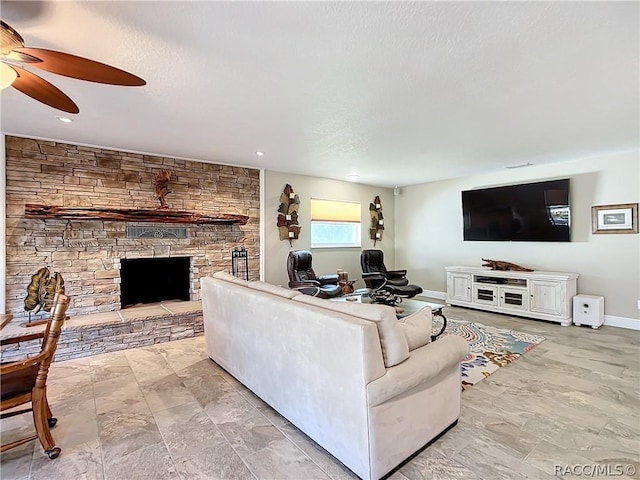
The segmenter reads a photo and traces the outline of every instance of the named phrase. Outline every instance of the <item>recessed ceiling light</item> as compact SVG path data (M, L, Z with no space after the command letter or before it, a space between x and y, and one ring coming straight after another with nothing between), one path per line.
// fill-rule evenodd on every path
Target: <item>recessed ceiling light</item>
M69 123L73 122L73 120L67 117L61 117L59 116L55 118L59 119L58 120L64 123Z
M256 154L258 156L264 156L264 153L261 151L257 151Z
M348 179L353 182L357 181L360 177L360 176L356 174L352 174L348 176Z

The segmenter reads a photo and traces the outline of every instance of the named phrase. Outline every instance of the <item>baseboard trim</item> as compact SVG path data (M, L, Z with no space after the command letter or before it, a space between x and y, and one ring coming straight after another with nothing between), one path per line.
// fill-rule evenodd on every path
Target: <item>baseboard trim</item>
M434 299L445 300L446 298L446 292L434 291L429 290L425 290L419 295L421 296L430 298Z
M604 321L604 325L635 330L640 330L640 320L632 318L609 315L605 315Z

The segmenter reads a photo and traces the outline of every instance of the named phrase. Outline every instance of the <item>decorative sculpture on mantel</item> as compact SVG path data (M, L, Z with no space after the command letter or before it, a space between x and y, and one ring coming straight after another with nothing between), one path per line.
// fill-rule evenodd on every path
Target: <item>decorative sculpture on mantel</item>
M298 213L300 200L297 194L295 194L291 185L286 184L284 189L280 196L280 205L278 209L277 225L279 232L279 236L280 240L288 240L291 247L293 239L299 239L300 228L298 221Z
M56 294L64 294L65 290L63 277L60 273L54 272L52 276L48 267L42 267L31 277L31 281L27 288L27 295L24 301L24 305L25 311L29 312L29 322L26 326L34 326L39 324L46 323L46 320L39 322L31 322L31 315L37 313L42 309L48 313L52 308Z
M369 210L371 218L370 238L374 241L374 247L376 244L376 242L382 239L382 234L384 230L384 219L382 209L381 201L379 196L375 196L374 203L370 203Z
M172 176L172 172L169 170L162 170L156 173L155 176L154 187L156 196L160 202L160 207L157 208L165 209L170 207L169 206L164 198L171 192L168 187L168 184Z
M518 265L513 263L503 261L499 261L488 259L483 258L482 261L486 263L481 264L484 267L489 267L493 270L504 271L518 271L531 272L535 270L524 267Z

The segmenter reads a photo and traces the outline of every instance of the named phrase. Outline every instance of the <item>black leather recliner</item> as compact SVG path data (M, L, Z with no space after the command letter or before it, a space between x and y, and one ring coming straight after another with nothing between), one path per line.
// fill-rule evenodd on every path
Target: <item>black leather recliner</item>
M423 289L417 285L411 285L406 277L407 270L387 270L384 264L384 253L380 250L363 250L361 254L361 264L363 275L363 279L367 287L374 290L385 290L393 294L410 298L423 292Z
M317 276L312 267L312 255L310 251L303 250L289 252L287 263L287 267L289 279L289 287L293 289L297 289L305 294L317 296L321 298L332 298L340 295L342 290L338 282L338 274L332 274Z

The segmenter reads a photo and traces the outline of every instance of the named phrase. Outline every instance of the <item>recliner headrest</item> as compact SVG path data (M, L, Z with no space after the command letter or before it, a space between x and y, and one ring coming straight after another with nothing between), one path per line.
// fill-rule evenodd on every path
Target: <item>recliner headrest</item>
M361 265L364 273L371 272L386 272L386 268L384 264L384 255L382 250L363 250L361 256Z
M310 251L302 250L298 251L291 252L294 258L294 270L301 270L306 271L312 268L312 255Z
M287 260L287 268L290 281L315 280L316 278L312 268L312 255L310 251L304 250L297 251L293 251L289 252Z

